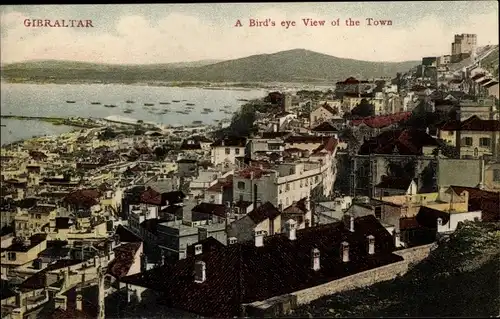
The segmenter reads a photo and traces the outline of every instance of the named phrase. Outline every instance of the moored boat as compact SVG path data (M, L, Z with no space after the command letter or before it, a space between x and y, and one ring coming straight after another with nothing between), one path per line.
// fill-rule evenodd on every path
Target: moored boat
M92 105L99 105L102 103L100 102L91 102Z
M76 101L68 100L65 102L70 103L76 103Z

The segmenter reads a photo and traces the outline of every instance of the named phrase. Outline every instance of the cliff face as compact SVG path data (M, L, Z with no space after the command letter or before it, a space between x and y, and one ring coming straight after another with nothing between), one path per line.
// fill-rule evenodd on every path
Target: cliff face
M294 315L302 317L378 317L407 316L416 317L420 316L431 317L464 316L468 317L485 316L498 316L500 307L500 223L493 223L485 224L468 222L463 224L456 232L449 237L440 241L437 249L431 252L430 256L402 277L395 280L374 285L369 288L357 290L325 297L298 309Z

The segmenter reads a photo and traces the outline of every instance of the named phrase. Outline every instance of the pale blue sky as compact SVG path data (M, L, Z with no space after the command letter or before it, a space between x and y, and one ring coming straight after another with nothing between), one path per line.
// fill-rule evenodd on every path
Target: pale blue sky
M208 59L227 59L296 48L303 48L337 56L376 61L398 61L419 58L424 55L448 54L455 33L477 33L479 45L498 44L498 1L427 1L423 2L331 3L275 3L249 4L245 3L195 4L82 5L2 6L1 53L2 63L35 59L65 59L112 63L159 63ZM26 28L22 22L26 19L91 19L95 28L82 29L70 28ZM281 20L294 20L299 24L295 27L287 30L279 26L272 28L251 28L247 26L249 18L265 19L271 17L278 25ZM343 22L348 16L361 19L362 26L355 28L333 27L328 23L338 18ZM371 27L364 25L367 17L392 20L393 26ZM299 20L309 17L326 20L328 25L316 28L306 27ZM241 19L245 27L237 28L233 27L237 19Z

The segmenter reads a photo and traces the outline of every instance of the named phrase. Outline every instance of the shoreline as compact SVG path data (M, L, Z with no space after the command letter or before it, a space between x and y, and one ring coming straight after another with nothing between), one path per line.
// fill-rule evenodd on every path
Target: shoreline
M192 81L180 81L150 82L122 82L118 81L114 82L100 82L82 80L68 81L59 81L29 80L19 79L21 80L3 79L2 78L1 83L12 84L35 84L42 85L46 84L69 85L126 85L137 86L160 87L193 88L208 90L230 90L239 91L264 90L276 90L280 87L286 87L298 89L307 86L333 86L336 84L332 82L246 82L214 82Z

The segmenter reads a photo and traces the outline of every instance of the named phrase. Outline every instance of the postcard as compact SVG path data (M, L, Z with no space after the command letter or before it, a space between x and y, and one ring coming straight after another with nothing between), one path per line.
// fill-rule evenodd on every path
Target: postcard
M69 317L110 318L210 317L217 318L252 317L462 317L499 316L500 137L498 1L396 1L384 2L197 3L181 4L8 5L0 6L0 145L0 184L2 316L19 319Z

